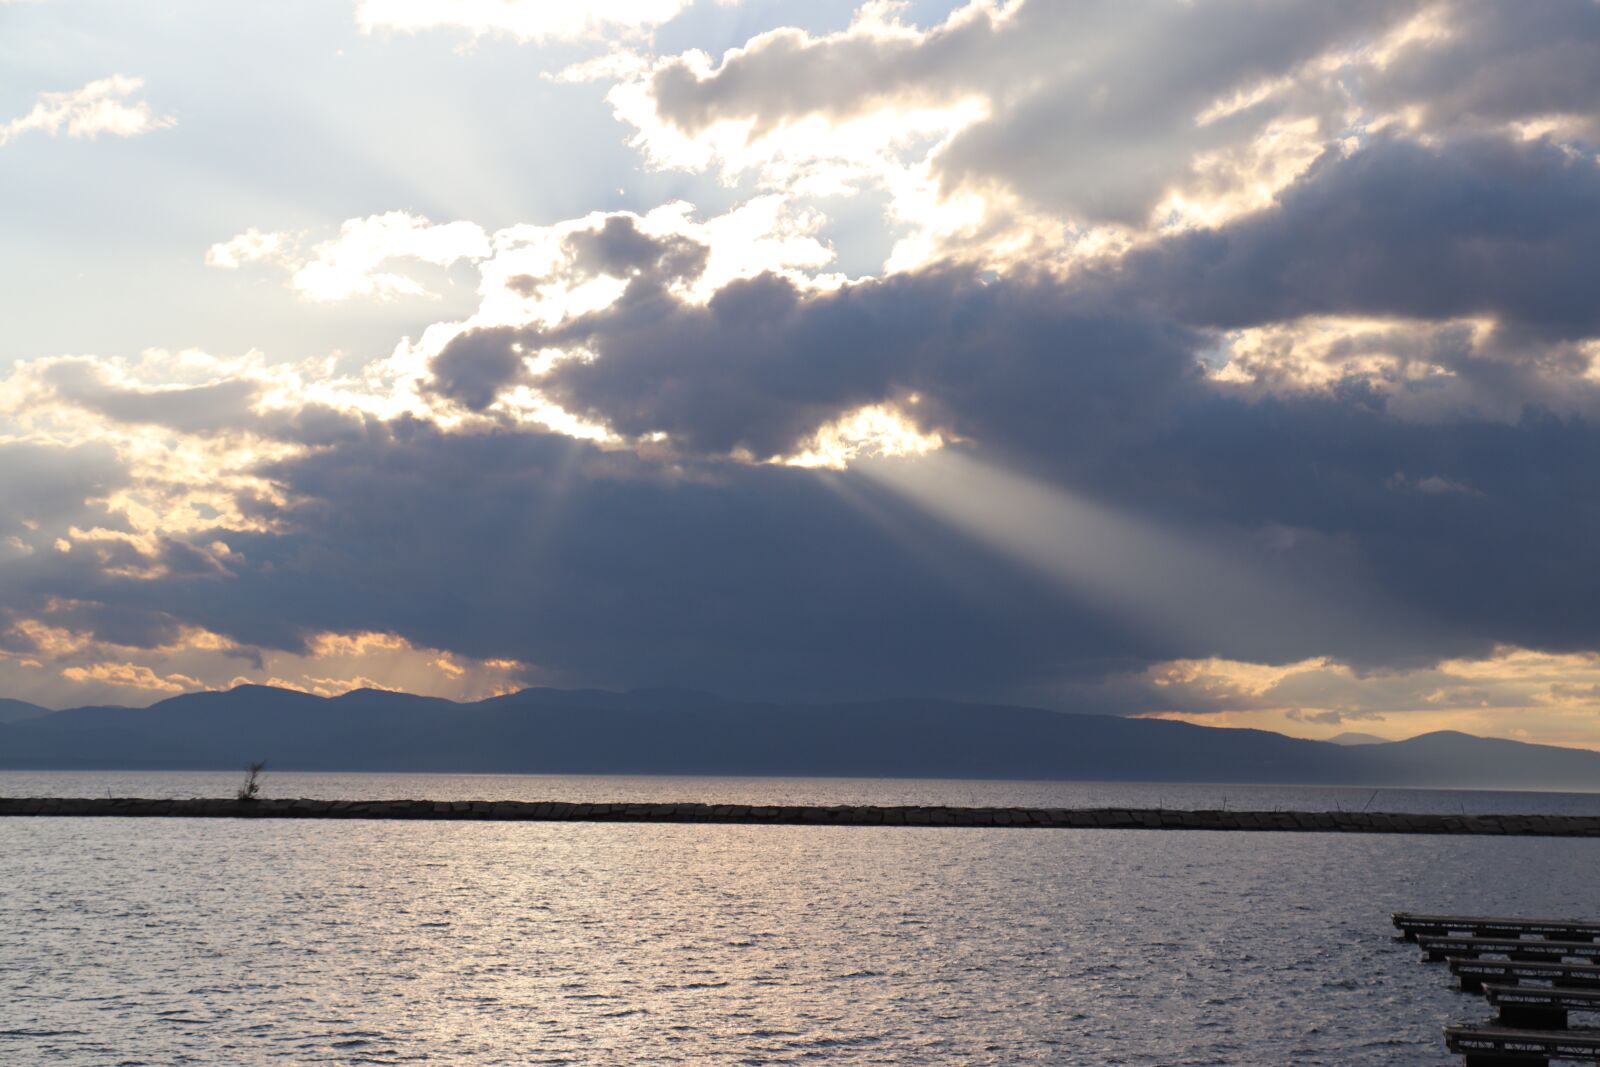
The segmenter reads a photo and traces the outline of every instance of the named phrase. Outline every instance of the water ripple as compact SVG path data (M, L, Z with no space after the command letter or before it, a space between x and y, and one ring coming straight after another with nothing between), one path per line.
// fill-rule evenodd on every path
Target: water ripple
M69 819L0 820L0 1061L29 1065L178 1064L944 1064L1295 1065L1447 1067L1439 1027L1450 1016L1483 1016L1482 1002L1449 992L1444 974L1389 940L1387 912L1405 907L1538 913L1591 912L1600 842L1291 835L710 826Z

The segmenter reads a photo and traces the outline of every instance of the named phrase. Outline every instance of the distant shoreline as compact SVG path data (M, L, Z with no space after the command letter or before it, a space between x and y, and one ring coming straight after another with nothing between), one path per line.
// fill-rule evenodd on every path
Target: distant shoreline
M257 799L33 798L0 798L0 817L96 817L553 822L557 821L766 825L1082 829L1121 829L1583 837L1600 837L1600 816L1480 814L1458 815L1369 812L1287 812L1105 808L1092 809L983 807L846 805L826 806L677 803L597 803L485 801Z

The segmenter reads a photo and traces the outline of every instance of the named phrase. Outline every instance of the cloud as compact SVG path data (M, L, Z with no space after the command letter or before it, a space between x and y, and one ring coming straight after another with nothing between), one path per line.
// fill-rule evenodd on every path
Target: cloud
M1128 702L1154 709L1147 716L1209 724L1272 729L1301 736L1327 737L1355 723L1392 741L1439 729L1457 729L1475 733L1600 749L1600 734L1593 725L1600 708L1600 657L1592 653L1551 654L1502 645L1477 658L1448 660L1422 668L1361 673L1321 658L1279 666L1216 659L1163 663L1112 684Z
M927 691L1068 701L1067 680L1156 662L1213 657L1272 665L1320 657L1368 670L1485 654L1498 644L1567 652L1600 643L1588 498L1596 433L1581 409L1585 319L1575 303L1522 301L1494 257L1442 257L1474 302L1376 283L1323 294L1313 268L1340 249L1376 262L1390 245L1389 217L1355 210L1393 172L1464 174L1486 208L1464 219L1462 245L1512 231L1531 235L1526 271L1582 255L1529 204L1534 195L1582 206L1590 173L1530 142L1414 144L1383 138L1310 170L1269 208L1199 234L1157 236L1113 264L1067 273L948 265L851 282L821 274L830 252L781 199L765 198L703 221L686 205L506 229L491 235L475 315L435 326L354 375L333 365L155 354L139 361L30 361L0 391L32 432L115 440L139 484L107 498L117 517L58 531L9 564L19 607L43 611L37 591L108 608L162 612L247 648L294 652L315 633L391 633L438 654L542 664L551 678L586 683L707 685L758 695ZM862 458L942 446L1162 533L1151 544L1202 546L1287 589L1327 590L1334 611L1298 613L1294 626L1163 626L1039 575L1040 562L867 478ZM1506 407L1404 407L1415 382L1472 378ZM1560 414L1501 385L1480 364L1513 363L1572 398ZM592 445L523 416L539 403L602 428ZM1324 234L1315 215L1341 212L1344 230ZM1424 217L1414 239L1450 246ZM761 464L765 460L819 462L821 471Z
M169 695L203 688L203 682L183 674L159 675L147 666L131 663L100 662L84 667L71 667L61 670L62 677L80 685L97 685L115 689L146 690Z
M968 270L897 276L808 295L788 280L768 275L729 283L704 306L663 301L642 294L552 330L531 329L516 336L533 347L583 345L598 358L557 362L537 382L561 406L633 437L663 432L685 449L724 454L743 452L757 459L786 456L827 423L864 406L890 404L913 416L920 427L982 438L1003 419L1015 430L1041 416L1055 420L1075 416L1085 436L1101 416L1074 403L1092 396L1097 409L1148 400L1147 390L1188 374L1189 352L1184 329L1079 304L1069 290L1024 279L988 284ZM1037 409L1042 395L1053 398L1048 415Z
M1432 132L1490 132L1555 133L1565 138L1600 138L1600 9L1590 0L1557 0L1531 5L1506 4L1495 0L1460 0L1438 7L1416 31L1386 54L1383 62L1363 75L1359 92L1372 106L1401 116L1404 124Z
M1116 430L1107 412L1126 425L1174 389L1194 387L1206 347L1221 348L1208 377L1257 395L1359 385L1380 390L1396 415L1435 419L1465 410L1516 421L1528 403L1579 412L1600 410L1593 337L1600 327L1586 279L1600 273L1600 165L1547 143L1472 139L1429 146L1384 137L1351 154L1331 153L1264 208L1219 227L1167 235L1065 279L1018 269L997 280L970 266L908 272L827 288L805 288L792 277L760 276L725 284L703 303L663 286L631 282L603 306L458 333L434 367L445 393L456 390L481 411L506 386L527 381L565 410L633 439L661 432L691 450L767 458L789 455L801 439L855 409L919 399L915 424L953 436L1033 448ZM512 350L585 352L530 368Z
M309 634L298 650L262 649L241 645L218 634L179 623L169 615L117 620L117 614L88 603L55 601L37 616L0 618L0 686L47 705L60 706L123 702L143 704L181 692L227 688L242 684L263 684L333 696L359 688L400 688L410 692L457 699L478 699L517 689L538 678L538 670L513 659L481 661L437 649L417 647L397 634L374 632Z
M394 260L408 260L446 268L460 261L477 261L492 254L489 235L475 223L460 221L436 225L423 217L399 211L344 221L337 237L315 245L307 255L300 254L295 234L265 233L252 228L207 249L206 264L223 269L237 269L247 263L269 263L288 271L290 288L313 302L336 302L365 297L381 300L432 295L412 277L383 269Z
M558 5L534 0L357 0L356 20L363 33L384 30L411 32L447 27L467 30L475 35L504 35L520 41L539 43L639 35L672 19L689 6L689 0L572 0Z
M230 541L248 565L225 599L195 583L185 610L242 639L310 624L359 631L367 618L382 618L415 643L447 647L484 660L509 656L549 666L553 681L611 678L617 684L683 684L715 674L720 688L737 691L892 692L914 673L936 688L972 685L976 672L992 680L1039 652L1047 633L1081 632L1086 647L1105 643L1068 608L1039 593L1002 563L968 560L968 569L993 578L982 610L942 587L815 474L775 467L718 466L678 479L647 463L559 437L529 433L442 434L427 425L402 424L382 443L309 455L272 469L291 503L275 512L284 534ZM252 618L235 610L245 600L258 603ZM384 589L381 573L408 575Z
M93 360L59 360L42 367L42 380L52 386L58 399L97 413L117 422L160 426L186 433L202 433L243 429L253 416L252 407L260 392L257 384L246 379L236 378L195 386L171 386L156 389L115 385L107 381Z
M176 118L156 114L146 101L132 99L144 86L143 78L118 74L89 83L78 90L40 93L32 109L25 115L0 125L0 147L29 132L41 132L53 137L63 134L76 139L93 139L103 135L130 137L175 125Z
M999 4L976 0L929 27L913 26L894 5L864 4L850 28L822 36L787 27L761 34L716 59L696 50L660 58L643 55L571 74L615 80L610 96L618 117L638 130L634 142L657 167L713 171L805 196L875 187L888 195L888 221L900 238L889 264L902 268L956 255L997 264L1072 260L1125 248L1142 234L1219 225L1259 209L1329 152L1347 151L1372 136L1551 138L1583 157L1596 138L1600 29L1592 0L1555 0L1530 14L1492 0L1446 0L1438 3L1260 4L1244 0L1131 8L1110 2Z
M1141 710L1314 732L1348 721L1514 725L1576 739L1596 682L1580 659L1599 647L1600 329L1590 279L1600 275L1600 173L1592 139L1593 6L1553 0L1533 14L1481 3L970 4L925 26L896 5L868 4L837 34L778 28L724 53L651 56L648 32L681 8L370 3L357 16L372 33L445 27L530 41L623 38L627 46L564 76L603 79L647 166L705 173L731 186L703 200L494 228L391 210L304 232L248 228L205 252L210 267L282 278L309 303L425 297L475 271L477 303L369 358L168 351L26 358L1 377L0 676L105 693L248 677L329 692L368 682L456 694L525 682L690 685L775 697L935 693L1034 700L1087 710ZM851 242L892 249L878 276L846 277L864 258Z
M0 497L6 504L0 511L0 533L17 536L40 547L47 546L70 526L92 527L107 521L102 505L98 503L126 484L130 475L113 450L103 444L87 443L69 447L15 440L0 440Z
M438 324L425 333L419 344L395 362L422 369L419 397L446 401L477 414L494 408L500 413L593 439L608 436L605 428L557 405L550 394L531 387L552 362L583 357L580 343L546 344L534 335L539 325L554 327L626 302L701 305L732 281L766 274L804 291L828 288L842 279L817 272L831 261L834 253L815 236L819 221L813 213L791 211L780 197L768 196L741 203L722 215L700 221L690 205L676 201L646 213L598 213L546 227L518 226L494 234L495 256L480 263L482 304L464 323Z
M1600 315L1586 279L1600 270L1600 162L1545 140L1518 142L1493 137L1425 143L1385 135L1352 152L1332 151L1277 197L1274 205L1221 227L1182 233L1138 248L1105 269L1119 291L1193 324L1239 327L1312 315L1393 316L1435 320L1483 316L1557 339L1600 334Z
M222 269L235 270L246 264L262 262L272 263L280 261L289 255L290 235L282 233L265 233L255 228L251 228L224 242L214 244L207 251L205 261L207 265Z
M626 278L648 275L665 282L699 277L706 269L710 251L707 246L681 234L658 237L642 232L634 215L614 215L606 218L597 229L576 231L566 236L564 241L570 252L575 270L590 276L603 275Z
M1093 427L1110 404L1132 411L1199 373L1253 396L1355 386L1375 391L1395 416L1439 420L1464 411L1515 422L1529 403L1568 412L1600 412L1596 309L1583 280L1600 271L1600 165L1548 143L1473 138L1427 145L1383 135L1357 151L1332 151L1264 208L1221 226L1170 234L1060 279L1018 268L997 281L973 267L945 267L844 284L789 270L764 276L723 269L730 234L671 215L595 217L518 244L497 236L502 251L486 267L484 312L432 341L427 391L483 413L517 390L534 393L585 423L634 439L662 433L688 449L769 459L805 452L803 440L856 410L883 405L913 416L912 429L1034 447L1017 438L1046 421ZM1092 410L1034 415L1046 396L1083 398ZM1123 352L1121 360L1084 363L1072 355L1086 346Z
M619 118L638 129L635 142L657 166L755 176L767 187L813 195L875 186L890 194L890 219L904 232L891 263L906 265L949 254L1011 261L1069 253L1076 238L1098 248L1110 231L1214 223L1258 207L1359 124L1361 109L1342 77L1370 43L1404 25L1418 3L1258 4L1244 0L1131 8L1110 2L998 4L976 0L926 29L903 22L895 4L864 4L849 29L819 37L791 27L764 33L715 60L699 51L572 75L616 78L610 97Z

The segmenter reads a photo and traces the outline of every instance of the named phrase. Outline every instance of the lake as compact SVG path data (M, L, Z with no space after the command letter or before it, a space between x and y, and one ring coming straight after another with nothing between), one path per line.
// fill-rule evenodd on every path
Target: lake
M684 825L324 822L107 819L0 819L0 1062L23 1064L804 1064L1448 1065L1439 1032L1447 1018L1486 1019L1483 1001L1451 991L1444 971L1392 939L1387 915L1395 909L1570 915L1600 914L1600 841L1311 834ZM432 796L579 799L599 782L609 800L659 788L683 799L794 797L829 802L1028 803L1036 790L1108 788L1054 783L806 783L609 779L568 782L444 776L306 776L346 795L365 780L371 794ZM1139 788L1160 790L1173 807L1200 787L1116 786L1118 804ZM275 795L306 792L312 783L287 774L267 779ZM169 794L213 784L165 775ZM109 775L86 796L121 791L125 776ZM1248 807L1265 793L1219 786ZM4 775L8 792L36 776Z

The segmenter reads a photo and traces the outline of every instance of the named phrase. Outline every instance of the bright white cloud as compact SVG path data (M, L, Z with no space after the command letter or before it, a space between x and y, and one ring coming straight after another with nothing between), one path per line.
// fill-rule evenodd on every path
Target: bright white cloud
M40 93L31 111L0 126L0 146L26 133L39 132L53 137L63 134L71 138L91 139L104 135L128 137L175 125L175 118L156 114L147 102L132 98L144 85L144 79L117 74L88 84L77 90Z
M475 35L498 34L529 42L588 39L641 34L672 19L689 6L690 0L568 0L559 3L548 0L358 0L355 19L364 33L379 30L414 32L438 28L466 29Z
M390 212L383 215L350 220L343 225L337 238L314 247L311 259L295 270L291 283L299 293L315 301L338 301L360 296L375 296L382 299L405 295L424 295L427 291L407 277L380 269L392 259L412 260L444 267L461 260L478 260L490 254L489 236L476 224L464 221L433 225L427 219L402 212Z
M405 296L433 295L416 279L387 268L395 261L412 261L441 267L486 258L492 250L488 234L477 224L463 221L440 224L399 210L344 222L337 237L315 245L307 255L300 252L297 234L262 232L255 227L210 247L205 255L208 266L234 270L247 263L269 263L288 271L290 287L307 299L318 302L335 302L365 297L387 300Z
M281 233L264 233L254 227L226 241L212 245L204 258L207 265L223 269L238 269L242 264L278 261L287 251L288 235Z
M820 428L797 454L778 460L786 465L841 470L861 458L891 458L923 456L942 448L946 442L938 432L925 434L919 431L914 422L891 405L870 405L855 410Z

